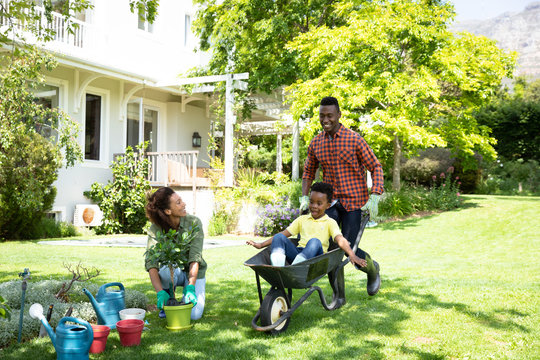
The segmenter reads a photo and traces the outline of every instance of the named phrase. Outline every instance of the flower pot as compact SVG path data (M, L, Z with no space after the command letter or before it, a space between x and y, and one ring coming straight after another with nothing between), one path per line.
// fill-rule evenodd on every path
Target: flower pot
M190 328L191 326L191 311L193 306L192 302L187 304L178 305L172 306L163 306L166 316L167 324L167 328L171 331L178 331Z
M119 311L119 315L121 320L130 319L135 319L144 320L146 312L144 309L134 308L128 308Z
M103 325L96 325L92 324L92 327L94 335L94 339L89 350L90 353L100 353L104 351L106 346L107 339L110 332L110 327Z
M131 346L135 346L139 345L141 340L141 336L144 326L144 321L137 319L127 319L125 320L121 320L116 323L116 328L119 334L121 343L124 347Z

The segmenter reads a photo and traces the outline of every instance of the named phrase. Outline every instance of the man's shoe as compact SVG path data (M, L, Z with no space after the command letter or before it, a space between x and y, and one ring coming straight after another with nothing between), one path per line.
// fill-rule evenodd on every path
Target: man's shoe
M162 310L164 309L160 310L159 315L160 318L166 318L166 315L164 310Z

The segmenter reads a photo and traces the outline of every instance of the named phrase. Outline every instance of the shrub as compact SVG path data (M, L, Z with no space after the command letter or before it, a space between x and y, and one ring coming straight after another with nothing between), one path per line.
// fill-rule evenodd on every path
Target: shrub
M43 280L35 282L28 282L25 299L25 314L23 320L22 337L23 341L38 336L40 325L39 321L31 318L28 314L29 306L34 303L40 303L45 307L51 304L54 305L52 316L50 322L51 326L55 328L70 306L73 306L72 316L90 322L96 322L97 318L94 310L86 295L81 291L85 286L95 297L100 286L93 283L74 283L72 291L73 296L70 297L71 303L64 303L53 297L60 289L64 281L56 280ZM21 281L11 281L0 284L0 292L5 298L5 305L10 306L12 310L11 319L6 319L0 318L0 347L4 347L15 341L18 337L19 319L22 289L21 288ZM129 289L125 289L125 304L127 309L133 307L146 309L147 305L146 295L138 291Z
M111 164L111 168L113 175L113 181L105 185L97 183L92 184L90 191L84 192L84 195L99 205L104 217L102 225L95 228L96 233L105 233L109 234L118 233L142 233L147 221L145 213L146 195L151 188L147 179L149 163L148 159L143 156L142 152L148 144L144 143L137 146L138 152L134 152L132 148L128 146L125 154L121 156Z
M503 159L488 165L484 171L481 182L477 189L476 193L485 194L522 195L540 195L540 168L538 162L534 160L523 161L522 159L511 161L507 161Z
M38 229L39 233L38 238L53 238L66 237L79 236L80 234L77 228L73 224L65 222L58 222L53 219L45 217L41 221Z
M270 236L283 230L299 215L299 211L298 207L291 207L288 203L288 198L284 197L281 201L273 205L268 204L259 210L257 214L258 216L254 231L256 235L265 236Z

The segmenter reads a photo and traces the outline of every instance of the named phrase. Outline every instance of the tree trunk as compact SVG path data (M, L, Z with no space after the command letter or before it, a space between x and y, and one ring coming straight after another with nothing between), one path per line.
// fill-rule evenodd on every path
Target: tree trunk
M174 269L172 265L169 265L170 274L171 284L170 282L171 296L174 300L175 299L175 295L174 280Z
M402 155L402 142L399 138L397 134L396 134L393 141L394 147L394 159L392 171L393 184L392 186L394 191L399 191L401 187L400 178L401 159Z

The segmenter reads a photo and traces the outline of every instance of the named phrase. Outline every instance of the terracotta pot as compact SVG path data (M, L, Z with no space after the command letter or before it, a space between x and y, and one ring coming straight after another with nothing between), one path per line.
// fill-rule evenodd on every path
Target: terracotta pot
M89 350L90 353L100 353L104 351L106 346L107 339L110 332L110 327L103 325L96 325L92 324L92 327L94 335L94 339Z
M141 340L141 336L144 326L144 321L137 319L128 319L124 320L121 320L116 323L116 328L119 334L121 343L124 346L135 346L139 345Z
M166 316L167 324L167 328L171 331L178 331L187 329L192 327L191 322L191 311L193 307L192 303L179 305L171 306L163 306Z

